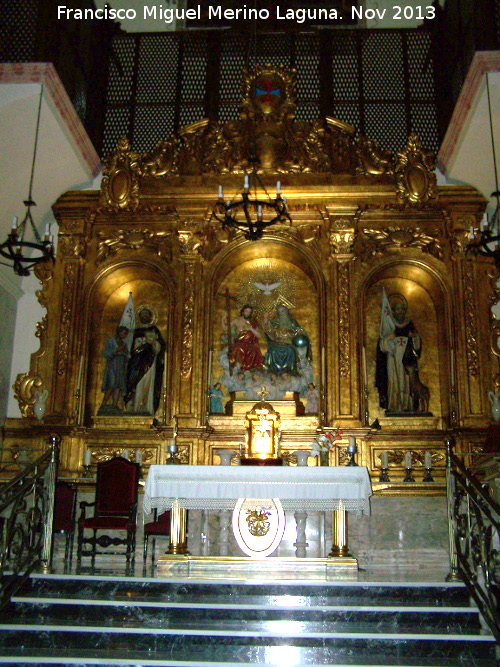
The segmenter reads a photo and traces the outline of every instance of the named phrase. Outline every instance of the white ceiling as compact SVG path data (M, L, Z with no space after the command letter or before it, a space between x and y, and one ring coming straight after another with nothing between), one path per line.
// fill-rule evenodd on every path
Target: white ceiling
M28 197L32 161L35 144L36 125L41 89L43 83L43 95L32 194L36 207L31 211L40 235L44 232L46 224L54 220L51 207L60 195L68 190L90 187L100 169L100 161L51 64L32 64L21 66L0 65L0 168L2 175L0 182L0 242L4 240L11 226L13 215L23 220L26 210L22 202Z
M497 170L500 170L500 52L477 52L472 63L463 86L449 126L438 155L438 164L449 182L467 183L474 186L489 200L492 192L496 189L493 156L493 145L495 146ZM493 129L493 142L490 127L490 118L486 82L486 76L489 84L491 114ZM495 203L491 199L490 208Z

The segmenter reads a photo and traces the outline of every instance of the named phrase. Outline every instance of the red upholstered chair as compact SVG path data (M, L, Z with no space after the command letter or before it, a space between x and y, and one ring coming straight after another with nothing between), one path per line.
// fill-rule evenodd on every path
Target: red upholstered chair
M171 514L170 510L164 511L161 515L157 516L157 512L155 509L154 514L154 520L148 523L144 524L144 540L143 563L145 569L147 557L148 545L149 536L152 538L152 563L154 564L155 549L156 537L161 536L167 537L170 536L170 522Z
M82 557L91 557L91 564L94 568L96 555L126 555L127 569L135 560L137 504L140 473L140 465L121 457L116 458L97 464L96 494L94 503L88 503L84 501L80 502L81 512L79 520L77 558L78 568L80 567ZM122 545L126 546L126 551L98 551L98 546L105 549L111 545L116 546ZM108 532L125 531L125 538L111 537ZM89 507L94 507L94 516L88 518L85 511ZM92 537L85 537L85 530L93 530ZM90 549L83 551L84 545L89 545ZM98 531L102 532L98 538Z
M66 482L57 481L55 489L54 511L53 524L53 533L57 533L64 534L66 538L65 549L65 557L64 561L65 567L65 571L71 564L72 560L74 537L76 522L76 514L77 488Z

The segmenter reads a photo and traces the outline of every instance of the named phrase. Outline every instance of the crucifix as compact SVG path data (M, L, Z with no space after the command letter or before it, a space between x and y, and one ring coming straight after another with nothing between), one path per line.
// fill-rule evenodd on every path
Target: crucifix
M261 386L261 391L256 393L259 396L261 396L261 400L264 402L265 401L267 396L270 395L270 392L266 390L265 384Z

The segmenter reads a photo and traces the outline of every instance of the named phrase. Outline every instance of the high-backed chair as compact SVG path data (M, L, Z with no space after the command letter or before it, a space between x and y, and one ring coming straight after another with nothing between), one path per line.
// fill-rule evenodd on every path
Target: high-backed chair
M148 545L149 538L152 537L152 563L154 563L156 538L160 536L165 537L170 537L170 527L171 511L168 510L157 516L157 509L154 512L154 520L144 524L144 532L143 555L144 568L145 568L147 559Z
M94 568L96 555L126 555L127 568L135 561L137 504L140 473L140 465L121 457L116 457L107 461L98 463L97 467L96 490L95 500L92 504L85 501L80 502L81 512L79 520L77 557L78 567L80 567L82 557L91 557L91 564ZM112 545L116 546L125 545L126 551L98 551L97 546L106 548ZM125 531L125 538L111 537L108 532ZM88 507L94 507L94 517L87 517L86 511ZM93 537L85 537L85 530L93 530ZM90 549L83 551L84 545L89 545ZM102 532L98 538L98 531Z
M66 482L57 481L55 489L54 511L53 524L53 533L59 533L66 536L64 566L65 570L71 565L73 552L74 535L76 526L76 511L77 491L76 487Z

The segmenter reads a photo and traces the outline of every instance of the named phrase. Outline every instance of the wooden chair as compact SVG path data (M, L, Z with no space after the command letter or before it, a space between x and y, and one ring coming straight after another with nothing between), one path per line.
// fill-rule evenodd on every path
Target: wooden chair
M160 536L169 537L170 535L170 524L171 512L169 509L158 516L156 508L154 511L154 520L148 523L144 524L143 560L144 569L146 566L148 546L149 537L152 537L152 563L154 566L155 550L156 538Z
M82 557L91 557L91 566L94 567L96 555L126 555L127 570L135 561L137 505L140 474L140 465L121 457L116 457L107 461L98 463L97 470L95 502L91 503L84 501L80 502L81 512L78 529L77 565L80 569ZM120 546L126 546L126 551L98 551L97 546L106 549L110 546ZM108 532L125 531L125 538L111 537ZM85 511L89 507L94 507L94 516L88 518ZM85 529L93 530L93 537L85 537ZM83 551L84 545L90 545L90 549ZM98 531L102 532L97 538Z
M66 538L65 547L64 567L65 571L71 566L72 561L74 537L76 525L76 512L77 488L67 482L57 481L55 489L54 514L53 521L53 533L64 534Z

